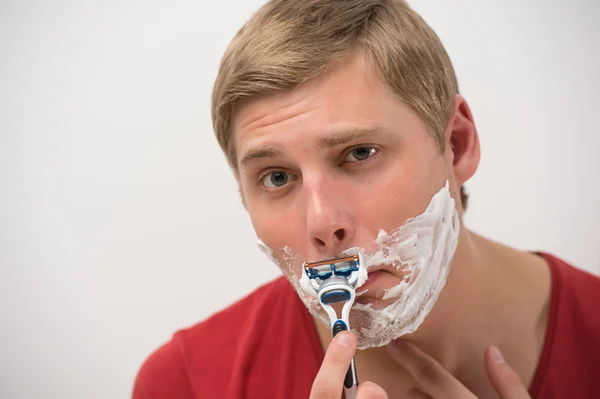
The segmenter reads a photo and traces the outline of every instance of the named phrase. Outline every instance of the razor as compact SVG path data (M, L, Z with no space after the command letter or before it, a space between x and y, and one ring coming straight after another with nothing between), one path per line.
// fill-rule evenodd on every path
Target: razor
M359 270L363 264L361 254L309 263L304 263L303 268L309 279L309 283L318 295L319 302L330 318L332 335L334 337L339 333L350 329L349 318L349 313L355 299L355 288L359 278ZM354 357L344 378L344 399L355 399L358 382ZM344 303L341 313L340 319L331 304Z

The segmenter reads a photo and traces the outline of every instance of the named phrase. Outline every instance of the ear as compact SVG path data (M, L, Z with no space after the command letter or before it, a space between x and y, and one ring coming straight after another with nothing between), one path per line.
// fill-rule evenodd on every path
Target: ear
M460 95L455 95L453 102L453 108L445 134L446 152L446 156L451 159L457 185L460 187L473 176L479 164L480 156L480 145L477 131L471 111L465 99Z

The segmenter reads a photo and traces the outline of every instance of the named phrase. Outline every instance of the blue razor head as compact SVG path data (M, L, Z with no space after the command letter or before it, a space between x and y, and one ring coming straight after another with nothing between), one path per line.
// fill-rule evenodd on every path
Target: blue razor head
M324 280L333 276L340 276L348 278L353 271L358 271L360 264L359 255L355 255L349 257L332 259L318 262L308 263L304 265L305 271L310 279L317 279Z
M325 304L331 304L339 302L345 302L351 299L351 293L346 290L340 289L336 289L323 294L321 297L321 301Z

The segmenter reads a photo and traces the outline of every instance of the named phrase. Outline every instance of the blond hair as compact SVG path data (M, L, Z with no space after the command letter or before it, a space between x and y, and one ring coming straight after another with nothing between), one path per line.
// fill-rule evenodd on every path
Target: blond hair
M237 108L247 100L292 89L324 72L331 64L359 50L370 65L378 70L384 81L422 120L443 153L445 149L444 133L452 110L454 96L458 93L458 85L453 66L441 42L433 30L402 0L271 0L260 8L235 36L224 55L214 87L212 99L212 119L216 137L237 177L238 169L235 144L232 132L232 122ZM462 204L466 206L467 196L461 187Z

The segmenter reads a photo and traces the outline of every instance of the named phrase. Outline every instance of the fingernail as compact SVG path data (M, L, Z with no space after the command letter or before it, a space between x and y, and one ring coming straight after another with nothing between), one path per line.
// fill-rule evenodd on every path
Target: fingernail
M500 351L497 347L493 346L491 348L491 353L492 357L496 364L499 364L504 363L504 359Z
M337 342L342 346L347 347L351 347L352 345L352 338L349 334L345 333L341 333L337 338Z

